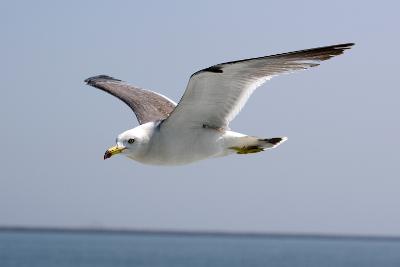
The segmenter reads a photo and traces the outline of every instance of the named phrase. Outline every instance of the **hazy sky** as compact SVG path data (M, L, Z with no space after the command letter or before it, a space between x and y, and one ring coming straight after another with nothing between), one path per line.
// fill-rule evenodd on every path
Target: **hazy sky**
M400 108L399 69L400 25L398 1L352 1L325 2L321 1L203 1L136 1L2 1L0 5L0 69L1 75L0 130L0 225L128 227L129 228L343 233L400 235ZM355 41L354 49L311 70L275 78L256 91L244 109L231 125L232 130L263 137L288 136L289 140L277 149L252 155L234 156L204 161L182 167L159 167L142 165L124 157L115 157L103 162L103 154L120 132L138 125L129 108L117 99L82 83L85 78L99 74L107 74L139 86L160 92L177 101L183 93L190 75L198 70L221 62L334 44Z

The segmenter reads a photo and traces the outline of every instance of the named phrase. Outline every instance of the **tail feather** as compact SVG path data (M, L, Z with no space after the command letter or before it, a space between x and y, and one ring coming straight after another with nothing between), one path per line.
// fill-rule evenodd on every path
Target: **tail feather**
M265 143L264 147L269 148L273 148L279 145L287 140L287 137L273 137L275 138L259 139L259 141L260 141L266 142Z
M244 136L246 137L242 137L238 138L239 143L238 143L234 146L228 147L233 150L238 154L244 154L255 153L263 151L266 149L270 149L276 147L282 143L287 140L287 137L278 137L262 139L257 138L249 136Z

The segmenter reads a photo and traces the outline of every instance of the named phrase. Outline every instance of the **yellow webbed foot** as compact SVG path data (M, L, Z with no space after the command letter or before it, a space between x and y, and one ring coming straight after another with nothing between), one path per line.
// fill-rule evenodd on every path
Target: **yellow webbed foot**
M237 154L242 154L257 153L265 150L264 149L264 148L260 146L245 146L241 147L231 147L229 148L235 150Z

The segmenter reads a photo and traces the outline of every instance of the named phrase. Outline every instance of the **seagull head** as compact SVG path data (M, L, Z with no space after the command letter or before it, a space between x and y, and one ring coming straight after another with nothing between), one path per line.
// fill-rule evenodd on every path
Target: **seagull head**
M135 128L126 131L118 135L116 139L116 145L107 149L104 155L104 160L109 158L117 154L123 154L129 157L135 158L137 156L141 153L148 142L149 138L150 138L151 132L148 126L150 125L143 124Z

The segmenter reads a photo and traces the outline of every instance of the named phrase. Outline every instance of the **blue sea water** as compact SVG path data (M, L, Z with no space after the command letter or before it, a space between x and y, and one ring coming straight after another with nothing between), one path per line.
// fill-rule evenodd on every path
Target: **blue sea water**
M38 232L0 232L0 267L7 267L56 267L119 267L126 266L157 267L161 266L176 267L198 267L203 266L234 267L238 266L255 267L261 266L292 267L300 266L309 267L373 267L400 266L400 240L373 240L328 238L265 237L208 236L137 234L83 233Z

